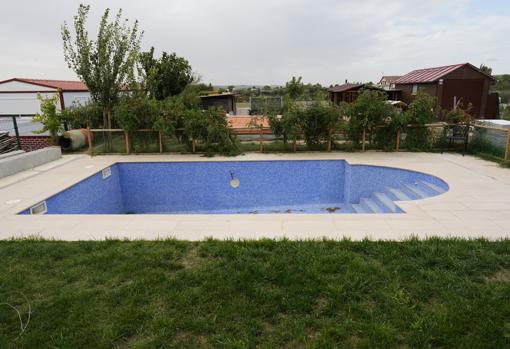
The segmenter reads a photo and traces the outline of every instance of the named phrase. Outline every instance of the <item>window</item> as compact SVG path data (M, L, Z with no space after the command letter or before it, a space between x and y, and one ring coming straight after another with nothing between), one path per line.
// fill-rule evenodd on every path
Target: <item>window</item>
M418 90L418 86L417 84L413 84L412 89L412 95L416 95Z

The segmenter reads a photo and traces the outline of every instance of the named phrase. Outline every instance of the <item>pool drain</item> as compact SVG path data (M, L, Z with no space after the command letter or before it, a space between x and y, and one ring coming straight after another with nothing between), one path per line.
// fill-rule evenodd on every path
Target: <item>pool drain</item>
M233 171L231 169L230 174L231 178L230 182L230 186L235 189L239 187L240 183L239 179L235 178L234 175Z

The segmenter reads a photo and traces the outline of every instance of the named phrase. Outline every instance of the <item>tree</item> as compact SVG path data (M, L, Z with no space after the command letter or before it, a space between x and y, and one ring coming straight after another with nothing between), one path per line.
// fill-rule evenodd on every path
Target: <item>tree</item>
M490 68L490 67L483 64L481 64L479 68L482 72L488 75L491 75L492 73L492 68Z
M84 128L88 127L93 128L97 128L101 127L103 117L102 116L102 110L101 106L97 103L91 100L90 100L83 104L82 104L75 100L72 105L62 111L66 120L71 126L71 128Z
M302 78L301 76L297 78L293 76L291 80L286 83L285 88L285 92L292 100L296 100L298 98L303 94L304 90L304 85L302 82Z
M407 129L407 134L405 142L406 146L411 149L423 150L429 149L431 144L430 145L431 132L425 125L434 121L435 120L434 107L436 103L436 98L429 95L423 91L419 90L416 96L404 114L405 124L409 124L414 126Z
M140 56L140 64L145 75L145 86L151 97L160 100L179 94L194 80L191 66L185 58L179 57L174 53L168 54L164 51L159 59L154 58L154 47L151 47L150 51L141 53Z
M203 145L207 154L211 154L214 150L221 153L233 155L238 153L239 149L234 136L230 132L228 121L223 110L213 107L211 107L205 110L197 109L189 109L184 122L184 133L187 138L193 141L200 141Z
M121 128L125 131L131 133L140 129L151 129L158 115L159 109L157 100L149 99L146 95L139 93L129 95L125 95L121 97L121 103L115 108L114 115L116 120Z
M57 138L59 132L63 131L63 123L65 122L65 118L61 111L57 109L57 103L60 97L56 94L50 97L44 97L39 94L37 96L41 103L40 105L41 113L34 116L33 122L37 122L42 123L43 127L42 129L34 132L40 134L40 133L49 132L52 143L56 145Z
M355 143L359 143L363 129L368 133L371 140L375 139L377 127L384 124L387 118L392 118L395 112L393 107L387 103L387 96L384 92L369 90L364 90L357 98L354 102L346 106L346 113L349 117L348 130L348 137Z
M74 26L75 34L74 38L65 22L61 30L63 42L65 60L69 66L87 86L90 91L92 99L102 107L103 115L103 127L112 129L112 111L118 100L120 91L125 89L134 83L136 76L136 63L138 58L142 33L138 29L138 20L129 28L126 20L122 19L122 10L119 10L113 22L109 21L109 9L105 10L100 22L98 34L95 41L90 39L86 27L90 6L80 5L77 14L74 18Z

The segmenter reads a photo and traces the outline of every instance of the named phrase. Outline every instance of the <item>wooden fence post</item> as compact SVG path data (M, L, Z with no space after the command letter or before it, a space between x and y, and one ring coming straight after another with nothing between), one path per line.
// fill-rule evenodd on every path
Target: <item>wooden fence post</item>
M129 137L128 132L125 131L125 146L126 154L129 154L130 152Z
M398 152L400 147L401 132L399 128L397 131L396 147L396 152Z
M293 152L296 152L297 148L297 144L296 137L294 137L293 142Z
M332 131L334 130L330 129L329 128L328 134L328 138L327 151L330 152L331 152L332 148Z
M93 150L92 139L90 127L87 127L87 132L88 150L89 154L92 158L93 154Z
M508 129L507 134L507 139L505 151L505 160L510 160L510 129Z
M195 153L196 151L196 140L194 139L192 139L192 153Z
M259 150L262 154L263 150L263 129L261 125L260 129L259 138Z
M162 135L161 131L158 132L159 140L159 149L160 153L163 153L163 146Z
M366 130L367 129L363 128L362 135L362 151L365 151L365 147L366 135Z

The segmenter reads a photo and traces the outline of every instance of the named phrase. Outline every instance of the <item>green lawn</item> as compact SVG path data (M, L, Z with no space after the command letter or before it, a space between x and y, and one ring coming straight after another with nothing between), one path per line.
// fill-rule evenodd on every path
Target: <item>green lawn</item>
M174 241L147 241L63 242L20 240L0 241L0 348L217 348L309 348L510 348L510 240L500 242L453 240L439 240L395 242L324 242L263 241L241 242L212 240L198 243ZM19 316L7 303L19 310L25 331L21 333ZM28 303L31 309L30 320L27 325Z

